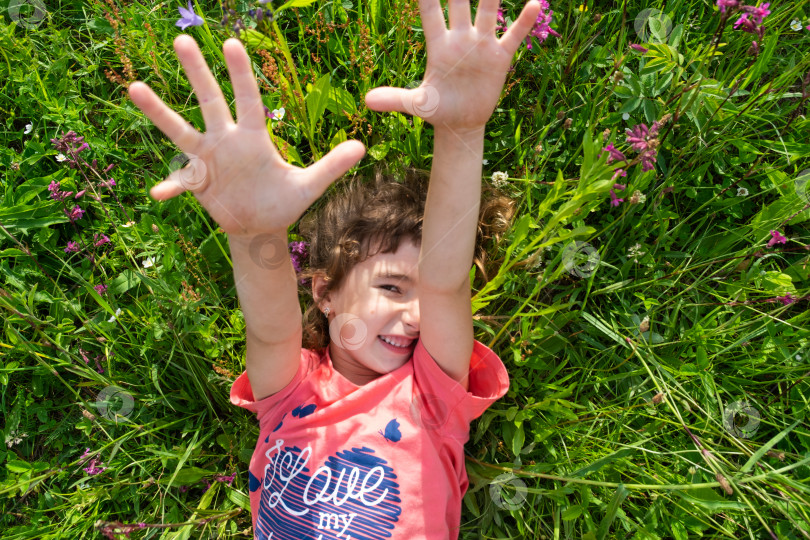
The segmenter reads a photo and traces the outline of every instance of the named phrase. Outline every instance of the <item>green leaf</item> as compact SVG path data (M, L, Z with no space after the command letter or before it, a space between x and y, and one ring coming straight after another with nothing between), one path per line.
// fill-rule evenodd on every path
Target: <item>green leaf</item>
M777 443L790 433L802 420L801 418L779 433L766 443L754 453L740 470L741 473L748 473L758 461Z
M582 505L574 505L569 507L563 512L562 517L562 521L569 521L573 520L577 518L582 514L583 510Z
M330 75L326 74L318 79L316 83L305 99L310 131L313 135L318 122L323 116L329 102L330 91L331 87L330 82Z
M598 540L604 540L609 530L611 524L615 518L622 503L629 493L629 490L626 489L623 484L619 484L612 498L607 511L600 524L597 534Z
M357 112L357 107L356 102L351 93L340 87L332 87L329 92L329 100L327 106L328 110L336 115L345 116L346 113L352 115Z
M27 462L19 460L13 460L6 463L6 468L10 471L16 473L24 473L32 470L32 466Z

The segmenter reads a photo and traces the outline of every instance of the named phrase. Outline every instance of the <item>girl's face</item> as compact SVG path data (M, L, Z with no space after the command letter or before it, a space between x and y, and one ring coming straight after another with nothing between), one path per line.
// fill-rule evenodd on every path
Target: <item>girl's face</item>
M339 290L328 293L320 302L321 310L329 306L330 355L334 368L354 384L363 385L404 365L412 356L419 332L419 300L417 294L419 246L408 239L404 239L395 253L379 253L354 266L347 275Z

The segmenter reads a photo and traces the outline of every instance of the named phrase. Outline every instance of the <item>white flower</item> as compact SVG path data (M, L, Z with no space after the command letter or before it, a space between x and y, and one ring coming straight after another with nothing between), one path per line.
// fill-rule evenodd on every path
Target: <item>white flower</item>
M281 107L283 108L275 109L274 109L271 114L272 114L271 118L275 120L282 120L285 114L285 108Z
M67 158L62 153L58 153L60 154L57 154L56 159L58 162L62 162L66 160Z
M142 263L143 267L145 268L149 268L153 267L155 262L155 258L153 257L147 257Z
M109 319L108 318L108 322L113 322L116 320L117 316L119 316L121 312L121 308L117 308L114 315Z
M129 221L123 225L121 227L128 228L134 225L136 223L133 221Z
M800 21L796 19L795 19L791 21L790 26L794 31L798 31L802 29L802 25Z
M483 159L482 162L483 165L488 165L489 162L488 159Z
M646 200L646 195L645 195L639 190L635 190L630 199L630 203L633 204L643 204Z
M505 186L507 182L508 178L508 174L504 172L498 171L493 173L491 178L493 185L499 188Z
M743 187L739 187L737 191L737 196L739 197L743 197L748 196L749 193L747 189Z
M644 255L646 252L639 251L641 247L639 243L637 243L628 249L628 258L633 258L634 262L638 263L637 258Z
M24 134L27 134L31 132L33 128L33 126L30 122L29 124L26 124Z
M622 115L622 119L626 121L626 119L627 121L630 117L629 113L623 113Z

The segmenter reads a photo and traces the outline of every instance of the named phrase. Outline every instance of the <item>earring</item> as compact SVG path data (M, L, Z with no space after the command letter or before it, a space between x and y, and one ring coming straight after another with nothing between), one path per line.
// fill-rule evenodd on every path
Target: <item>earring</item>
M329 311L330 313L330 309L331 308L328 307L324 308L323 312L328 318Z

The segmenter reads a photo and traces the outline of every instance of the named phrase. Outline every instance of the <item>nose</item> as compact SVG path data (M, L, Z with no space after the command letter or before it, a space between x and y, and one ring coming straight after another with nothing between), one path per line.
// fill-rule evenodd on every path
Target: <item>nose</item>
M417 297L406 303L402 319L405 325L410 327L414 332L418 332L419 326L419 301Z

